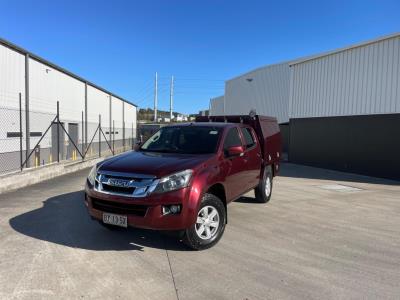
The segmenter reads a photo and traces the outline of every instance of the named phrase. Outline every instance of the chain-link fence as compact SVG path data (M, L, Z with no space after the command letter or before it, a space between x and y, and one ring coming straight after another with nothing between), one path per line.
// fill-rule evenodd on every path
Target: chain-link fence
M23 142L23 138L25 137L25 119L21 115L25 113L22 109L0 105L0 143L1 147L0 154L0 174L21 170L22 161L26 159L26 146Z
M19 103L19 107L4 104L0 102L0 175L23 170L25 168L33 168L65 161L75 161L118 154L133 149L134 143L133 139L135 126L131 123L131 128L126 128L124 123L119 128L105 126L101 122L101 115L98 122L85 122L83 111L81 120L69 120L60 118L60 109L58 101L53 113L43 112L32 109L26 114L21 98L17 96L12 103Z

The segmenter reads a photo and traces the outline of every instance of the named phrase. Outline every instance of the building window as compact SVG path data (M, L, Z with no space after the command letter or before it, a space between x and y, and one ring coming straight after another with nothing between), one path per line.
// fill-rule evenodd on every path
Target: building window
M22 133L20 132L7 132L7 138L9 138L22 137Z

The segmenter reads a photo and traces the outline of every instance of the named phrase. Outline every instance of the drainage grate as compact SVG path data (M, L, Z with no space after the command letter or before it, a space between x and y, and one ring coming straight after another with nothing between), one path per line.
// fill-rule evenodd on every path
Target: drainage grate
M342 192L354 192L361 191L362 189L349 186L338 184L332 184L330 185L324 185L318 186L319 188L327 190Z

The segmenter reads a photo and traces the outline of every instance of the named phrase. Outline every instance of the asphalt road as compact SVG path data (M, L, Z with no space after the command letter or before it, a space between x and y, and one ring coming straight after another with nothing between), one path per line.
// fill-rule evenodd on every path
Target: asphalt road
M87 170L58 178L0 196L0 299L58 299L62 298L155 299L400 299L400 183L293 165L285 164L282 169L282 175L275 180L272 201L268 204L255 204L251 194L228 206L229 222L221 242L212 249L200 252L190 251L174 238L157 232L135 229L109 231L90 219L83 204L83 184Z

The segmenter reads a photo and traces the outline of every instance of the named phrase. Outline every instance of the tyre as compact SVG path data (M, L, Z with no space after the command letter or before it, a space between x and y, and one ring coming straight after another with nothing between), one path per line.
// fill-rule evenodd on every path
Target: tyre
M221 199L211 194L205 194L202 199L197 215L196 222L189 228L185 230L183 241L186 245L195 250L201 250L209 248L215 245L219 241L223 234L226 222L226 209Z
M259 184L255 189L255 197L258 202L263 203L267 203L270 199L272 194L273 180L271 166L266 166L264 169L263 175L261 179L260 180Z

